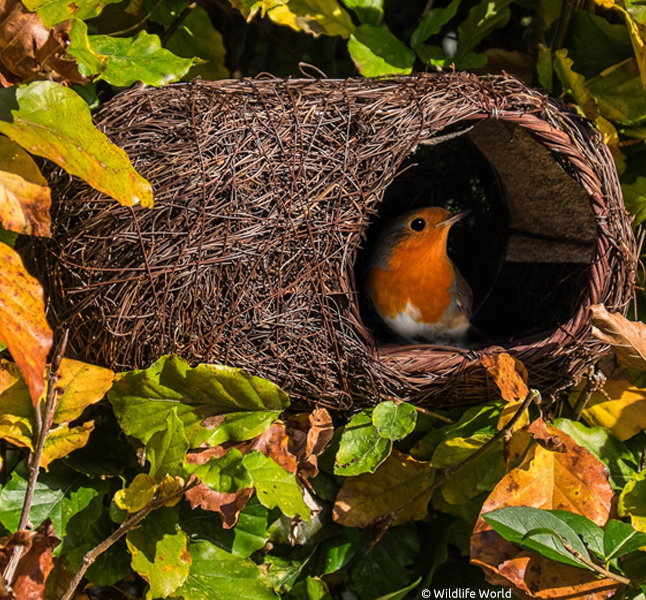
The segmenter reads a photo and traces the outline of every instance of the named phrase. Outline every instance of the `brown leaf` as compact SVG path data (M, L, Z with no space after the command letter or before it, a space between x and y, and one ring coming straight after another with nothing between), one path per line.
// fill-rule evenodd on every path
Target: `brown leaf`
M61 541L55 537L51 520L48 519L34 531L19 531L0 540L0 572L4 570L16 546L24 546L24 552L18 564L13 583L13 597L17 600L42 600L44 596L44 589L47 578L53 567L52 551Z
M642 371L646 370L646 324L630 321L618 313L609 313L602 304L590 306L592 314L592 333L599 340L610 345L615 353L620 364Z
M11 85L42 79L83 84L89 81L79 73L76 61L64 57L69 40L68 33L71 22L67 21L52 28L45 27L37 14L31 12L18 0L4 0L0 4L0 84L4 87Z
M289 472L295 474L298 467L298 463L296 457L289 451L289 439L285 425L279 422L275 422L266 432L256 438L251 449L260 451L266 456L271 458L279 465Z
M234 493L221 493L213 490L203 483L199 484L187 491L185 495L192 508L200 507L205 510L219 512L221 516L223 526L226 530L234 527L237 522L240 513L244 508L254 492L254 488L242 488Z
M544 420L538 419L529 426L528 431L541 446L550 451L564 453L568 451L568 450L562 438L564 434L558 430L552 427L548 428Z
M391 454L375 472L347 478L337 496L333 510L333 520L348 527L356 527L365 528L379 518L400 510L392 525L400 525L408 522L422 520L427 514L427 507L432 494L431 486L435 475L435 470L429 462L418 461L394 449Z
M564 510L583 515L603 527L610 515L614 494L608 482L606 467L587 450L577 445L569 435L542 423L532 425L533 435L545 443L545 439L558 440L564 451L553 451L536 442L530 447L523 462L504 477L493 490L483 506L481 515L503 507L520 506ZM513 586L513 592L521 597L549 599L588 600L600 600L609 598L615 593L618 584L607 579L597 579L594 573L554 562L528 550L522 550L501 538L480 516L471 538L471 561L483 568L488 581L495 585Z
M323 451L334 435L334 429L331 417L326 409L315 409L309 417L310 428L307 435L306 456L319 456Z
M18 254L11 247L0 243L0 341L5 344L22 373L29 389L33 404L37 403L44 389L44 375L47 356L51 348L53 335L45 317L43 291L37 280L27 273Z
M481 363L493 378L501 393L503 399L509 402L520 400L524 400L529 392L526 384L528 377L527 370L523 364L518 360L506 353L492 355L486 355L482 357Z
M17 144L3 135L0 139L0 222L5 229L22 234L30 234L49 237L51 224L49 212L51 204L51 194L49 186L32 158Z

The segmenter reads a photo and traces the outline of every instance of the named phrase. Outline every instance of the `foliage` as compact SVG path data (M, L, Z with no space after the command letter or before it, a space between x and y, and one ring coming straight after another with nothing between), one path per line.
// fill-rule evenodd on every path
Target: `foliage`
M415 598L423 589L487 585L481 576L524 597L602 599L621 588L631 599L646 595L646 473L643 448L646 437L646 326L593 306L595 336L615 349L615 357L598 365L608 380L592 379L568 392L568 402L553 410L532 401L541 395L529 389L526 368L504 352L482 363L501 391L498 400L438 414L386 399L344 418L320 408L309 414L290 412L288 397L276 384L221 364L191 366L176 356L164 356L146 370L118 372L64 358L64 339L54 348L40 284L27 272L14 245L17 234L49 237L51 192L40 170L44 157L123 204L153 207L153 191L123 153L92 125L91 110L124 87L260 74L297 75L300 61L310 62L329 75L377 77L440 69L510 72L566 101L598 126L615 160L628 207L638 224L646 219L646 12L641 3L627 0L597 0L585 4L555 0L445 0L398 3L392 0L177 0L5 0L0 8L0 345L14 361L0 359L0 432L2 456L0 567L14 589L2 597L62 600L102 597L188 600L241 599L327 600L349 591L362 600Z

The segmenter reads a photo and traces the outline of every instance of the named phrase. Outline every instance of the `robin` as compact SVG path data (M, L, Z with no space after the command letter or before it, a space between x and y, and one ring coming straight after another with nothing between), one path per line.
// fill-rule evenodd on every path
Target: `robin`
M389 329L406 340L415 343L429 342L461 345L471 337L474 329L470 324L473 296L471 288L447 255L447 241L451 226L464 217L469 211L453 214L441 207L427 207L408 212L390 222L378 239L369 259L368 286L370 297L377 312Z

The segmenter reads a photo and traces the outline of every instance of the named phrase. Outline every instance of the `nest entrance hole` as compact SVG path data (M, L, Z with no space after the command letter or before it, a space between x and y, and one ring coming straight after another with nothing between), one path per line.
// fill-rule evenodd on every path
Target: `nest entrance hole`
M539 339L572 317L580 305L587 289L596 238L595 222L587 193L552 157L546 149L522 128L499 122L484 121L468 132L436 144L424 143L403 162L398 175L387 189L366 233L366 241L356 263L355 277L361 292L365 290L368 257L385 224L393 218L413 209L431 205L444 207L453 212L469 210L470 214L451 229L448 252L474 291L473 324L495 344L513 346L518 340ZM379 345L394 341L392 335L374 314L365 297L361 294L360 314Z

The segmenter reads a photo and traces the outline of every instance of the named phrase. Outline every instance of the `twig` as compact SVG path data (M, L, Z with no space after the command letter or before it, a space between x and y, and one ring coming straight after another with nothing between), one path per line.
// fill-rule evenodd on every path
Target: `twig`
M423 496L430 492L431 494L437 489L450 477L488 451L496 443L510 433L515 425L532 402L540 400L541 395L537 390L531 389L521 405L514 415L502 429L497 432L494 436L459 464L451 468L438 470L438 475L432 484L414 497L402 506L387 515L386 518L376 519L374 524L379 524L381 528L387 529L397 516ZM374 541L370 549L375 545ZM377 541L381 538L378 535Z
M136 528L146 516L156 509L171 501L179 496L180 498L187 491L197 484L197 480L183 486L179 492L169 497L155 495L147 505L139 511L127 517L119 527L103 541L85 554L80 566L60 600L71 600L78 586L82 580L87 570L102 553L106 551L114 544L125 535Z
M585 557L578 551L567 543L567 541L561 536L559 536L563 545L570 553L587 566L595 571L599 574L607 578L611 579L627 586L634 587L633 583L630 579L614 573L606 569L602 566Z
M56 386L60 365L66 348L69 331L65 331L64 335L47 370L47 392L44 409L42 411L40 400L34 408L37 439L35 448L29 459L29 478L24 500L20 519L17 530L31 529L33 525L29 524L29 516L39 472L41 459L45 442L51 426L58 402L58 390ZM7 586L11 588L17 567L24 551L24 545L16 545L3 574Z
M601 387L605 383L606 379L605 375L600 371L595 370L594 366L591 366L588 375L587 381L574 406L572 419L575 421L579 421L583 412L594 393L598 392Z
M455 421L445 416L430 410L417 406L414 407L418 412L429 416L445 422L449 424L455 424Z
M165 33L161 39L161 44L164 48L168 42L173 35L182 23L197 6L197 2L190 2L176 18Z
M420 21L422 21L430 11L433 5L434 1L435 0L428 0L422 13L420 19Z
M565 39L573 13L575 12L578 6L578 0L564 0L562 6L557 28L556 29L551 42L550 47L553 52L561 48Z

